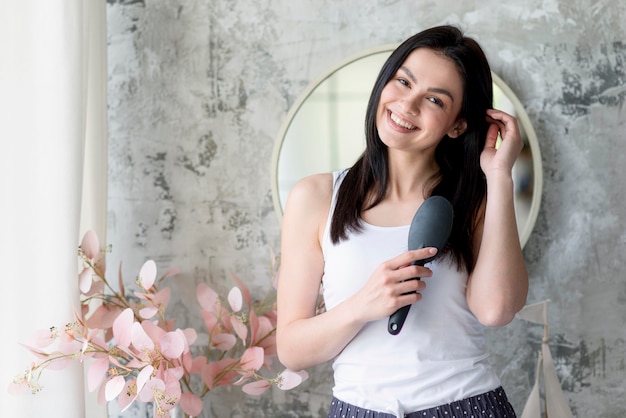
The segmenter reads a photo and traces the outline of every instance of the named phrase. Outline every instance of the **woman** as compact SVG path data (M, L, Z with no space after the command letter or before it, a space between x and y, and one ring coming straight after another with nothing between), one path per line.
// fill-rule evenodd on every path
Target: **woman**
M445 26L425 30L406 40L394 51L383 66L372 91L366 114L366 150L350 170L311 176L300 181L290 193L283 218L281 272L278 288L278 320L277 339L279 359L286 367L298 371L333 359L335 384L329 417L341 416L370 417L515 417L497 377L489 367L484 339L484 327L507 325L526 302L528 279L517 232L513 202L512 166L523 146L515 118L492 108L492 81L489 65L479 45L455 27ZM423 266L410 264L433 256L437 249L408 250L407 238L410 222L422 202L431 195L442 195L452 203L455 215L450 239L434 261ZM398 309L413 303L401 333L391 336L387 331L388 317ZM315 309L321 283L327 310L317 316ZM498 133L503 140L496 149Z

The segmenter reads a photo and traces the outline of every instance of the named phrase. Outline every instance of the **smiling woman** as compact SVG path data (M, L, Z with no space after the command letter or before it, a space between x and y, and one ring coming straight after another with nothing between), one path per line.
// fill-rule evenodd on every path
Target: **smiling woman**
M506 326L527 301L528 277L517 230L512 172L524 142L518 128L517 118L493 107L493 82L489 65L481 46L455 26L436 26L410 36L391 53L378 72L365 112L365 151L349 168L305 177L293 186L285 208L281 234L281 271L277 289L277 352L282 365L298 371L332 360L334 380L329 418L345 415L433 416L442 413L459 418L471 412L478 417L515 418L495 370L488 363L489 350L485 340L485 328ZM425 224L446 238L430 243L425 230L413 242L414 217L426 209ZM321 286L326 311L315 313ZM427 205L434 198L448 203L449 209ZM446 210L447 226L438 216Z
M413 149L428 153L433 152L444 135L455 139L467 129L466 119L458 117L463 101L463 85L455 64L449 59L438 52L424 48L420 48L411 52L395 75L391 79L381 93L376 123L378 134L387 147L388 158L392 158L394 148L403 151ZM427 171L435 171L434 167Z
M332 171L351 166L361 154L365 148L364 129L364 116L370 92L378 71L396 45L384 45L356 55L332 68L309 86L292 107L282 127L275 144L271 170L273 196L276 212L281 218L289 191L298 180L312 174ZM515 206L520 242L524 245L533 229L540 205L542 182L542 166L538 140L525 110L517 97L498 75L492 73L494 85L494 108L502 110L517 117L524 142L524 147L514 167Z

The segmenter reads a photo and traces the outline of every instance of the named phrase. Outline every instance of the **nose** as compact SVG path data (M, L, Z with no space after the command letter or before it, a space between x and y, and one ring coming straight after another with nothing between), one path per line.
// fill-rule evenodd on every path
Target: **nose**
M422 102L421 100L421 94L418 92L412 92L403 96L401 100L402 104L402 110L409 115L418 115L420 112L420 106Z
M401 100L402 106L403 111L407 113L407 114L416 115L420 113L420 103L422 103L418 99L417 95L407 95Z

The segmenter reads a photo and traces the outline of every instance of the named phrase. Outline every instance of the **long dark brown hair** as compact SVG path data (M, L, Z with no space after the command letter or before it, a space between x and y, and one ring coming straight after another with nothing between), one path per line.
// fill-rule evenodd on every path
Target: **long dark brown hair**
M426 48L436 51L449 59L455 64L463 82L463 98L459 118L464 118L468 126L463 134L453 139L446 135L436 148L435 158L440 170L437 183L430 194L444 196L452 203L455 216L451 233L445 252L451 253L459 267L464 265L469 273L473 270L473 250L472 239L480 209L486 195L486 181L480 166L480 154L484 147L488 125L486 118L486 110L492 107L493 97L491 71L484 53L476 41L464 35L460 29L452 26L439 26L422 31L409 38L394 50L381 69L371 93L367 108L365 122L366 150L346 174L339 190L331 226L331 239L334 244L348 238L348 231L358 232L362 230L361 216L362 212L375 206L384 198L388 184L388 160L387 147L380 139L376 125L376 116L382 90L398 70L411 52L419 48Z

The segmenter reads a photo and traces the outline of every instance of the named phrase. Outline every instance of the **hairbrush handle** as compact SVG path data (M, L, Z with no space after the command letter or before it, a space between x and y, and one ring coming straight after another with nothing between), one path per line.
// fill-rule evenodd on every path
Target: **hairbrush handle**
M453 210L452 206L448 200L441 196L432 196L424 201L416 213L410 226L408 238L408 249L412 250L430 247L438 248L435 256L413 262L412 265L418 265L422 266L428 262L432 261L441 251L448 239L452 228L453 218ZM410 309L411 305L407 305L400 308L390 316L388 323L388 332L393 335L397 335L401 330ZM419 278L409 279L412 280L419 280Z

